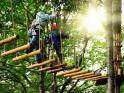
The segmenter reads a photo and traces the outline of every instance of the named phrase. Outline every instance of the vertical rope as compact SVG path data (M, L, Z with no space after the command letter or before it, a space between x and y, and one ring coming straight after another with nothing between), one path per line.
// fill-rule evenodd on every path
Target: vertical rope
M62 38L61 34L62 36L61 31L60 29L60 38L61 48L61 52L60 50L62 57L61 61L62 60L63 62L63 58L62 47L63 43L62 45ZM63 63L62 61L61 63Z
M4 44L4 53L6 50L6 44ZM4 30L4 37L5 39L5 34L6 34ZM4 25L4 29L5 31L5 27Z
M40 34L40 25L39 28L39 51L41 48L40 36L41 32Z
M11 18L12 24L13 29L14 27L14 23L13 10L13 0L10 0L11 6L11 16L12 20Z
M27 28L26 26L27 32L29 30L29 26L28 15L27 17L28 13L27 10L25 14L26 18L26 20ZM29 38L29 37L27 33L27 38ZM27 8L27 7L26 6L26 8Z
M62 35L62 32L61 31L62 29L59 27L59 30L60 30L60 43L61 43L61 51L60 52L61 52L61 55L62 57L61 57L61 61L63 61L63 53L62 53L62 46L63 44L62 44L62 36L61 35ZM59 21L57 21L59 19L59 17L58 18L56 18L56 20L57 22L56 23L60 26ZM60 10L58 11L60 15L61 7L60 7ZM60 62L63 63L63 62ZM61 17L60 17L61 18Z
M5 22L7 22L7 7L6 9L5 18ZM4 44L3 46L4 48L3 50L5 53L6 49L6 44ZM6 38L5 34L7 34L5 32L7 31L4 31L3 34L4 36L2 37ZM4 30L6 30L6 27L4 25Z
M76 49L74 44L74 62L76 62Z

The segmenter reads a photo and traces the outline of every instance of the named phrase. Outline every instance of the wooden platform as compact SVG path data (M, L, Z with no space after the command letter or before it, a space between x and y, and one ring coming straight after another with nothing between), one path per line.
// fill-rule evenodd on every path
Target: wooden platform
M18 52L29 48L30 46L31 45L27 44L26 45L16 48L12 50L7 51L1 54L1 56L6 56L13 53L17 53Z
M29 68L33 68L45 65L46 64L50 63L55 61L55 59L52 59L45 61L38 64L34 64L29 66L28 68L31 69Z
M42 72L51 70L56 69L60 67L66 66L66 64L60 64L56 65L52 67L46 67L38 70Z
M88 73L89 70L80 70L82 71L78 71L73 73L65 74L64 77L70 77L82 74L87 73Z
M60 76L65 75L71 73L77 72L81 70L81 68L73 68L75 69L63 71L56 74L56 76Z
M35 50L37 51L30 52L30 53L19 56L16 57L11 60L15 61L29 57L36 55L36 54L40 54L41 52L41 50Z
M56 69L50 70L47 72L52 73L56 73L63 70L63 68L58 68Z
M97 83L95 84L102 84L100 85L108 83L107 82L107 77L108 79L107 74L96 73L95 71L83 70L82 71L79 67L78 69L69 70L64 72L61 72L57 73L57 76L69 77L74 80L79 79L77 80L91 81L96 81ZM103 80L105 81L102 81Z
M70 77L73 79L80 78L80 77L84 77L92 75L94 75L94 72L90 72L88 73L82 74Z

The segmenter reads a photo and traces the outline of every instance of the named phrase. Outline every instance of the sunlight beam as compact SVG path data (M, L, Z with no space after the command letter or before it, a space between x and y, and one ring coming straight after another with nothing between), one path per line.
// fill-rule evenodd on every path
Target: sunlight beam
M90 8L89 9L86 14L87 15L83 16L80 17L79 26L80 24L79 28L85 29L89 32L87 33L93 33L91 34L95 33L94 34L101 32L100 33L105 30L103 24L105 21L105 13L103 9L104 8L99 8L96 12L96 9L92 7Z

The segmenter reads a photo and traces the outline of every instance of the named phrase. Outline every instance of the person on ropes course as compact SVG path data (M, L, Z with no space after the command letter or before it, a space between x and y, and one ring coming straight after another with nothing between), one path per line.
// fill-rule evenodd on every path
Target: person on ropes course
M30 37L29 41L30 47L27 51L26 49L26 53L29 53L33 51L33 50L37 50L40 49L40 45L39 42L40 44L39 40L41 31L42 33L45 27L46 25L47 27L48 22L52 19L56 17L57 13L56 15L56 12L55 12L50 15L46 14L44 8L43 10L37 13L36 17L37 18L33 20L30 28L28 31L29 37ZM38 64L39 63L41 62L41 54L37 54L35 57Z
M53 46L54 50L55 50L58 57L58 64L61 64L62 63L62 59L61 46L61 38L64 39L65 38L69 38L69 36L62 31L60 31L60 28L58 24L57 23L53 23L51 26L51 32L50 33L51 39Z

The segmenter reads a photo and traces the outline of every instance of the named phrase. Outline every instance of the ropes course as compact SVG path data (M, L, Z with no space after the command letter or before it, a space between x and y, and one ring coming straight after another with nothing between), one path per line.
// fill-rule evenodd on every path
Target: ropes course
M40 58L42 53L43 47L42 47L44 43L43 40L44 42L43 38L41 41L41 34L45 33L44 28L45 30L45 25L44 27L40 24L36 22L39 21L45 21L43 20L42 19L42 15L38 15L36 16L40 18L38 20L37 17L34 23L32 21L31 29L28 31L35 31L30 34L34 34L30 36L31 41L25 45L21 46L11 50L7 51L6 51L2 53L1 54L2 57L7 56L11 54L13 54L24 50L28 50L28 49L32 48L32 51L23 55L17 56L13 58L12 57L12 61L22 60L23 59L33 56L40 56L38 63L34 64L31 65L27 67L29 69L38 68L47 64L52 64L53 66L44 67L39 69L39 72L45 72L52 73L56 73L56 76L63 76L65 78L69 77L74 80L76 79L90 81L96 81L100 79L107 79L107 74L104 75L100 73L96 73L95 71L85 70L81 68L80 69L81 60L78 64L78 68L74 67L76 68L70 70L66 70L63 68L67 68L67 63L66 65L63 61L61 50L62 52L62 33L59 26L57 25L59 25L56 21L54 25L54 23L50 23L52 24L51 29L52 27L51 32L53 34L55 34L54 31L59 31L59 38L58 42L60 39L59 45L60 43L59 50L57 45L57 47L56 47L53 40L54 40L54 36L51 35L50 38L51 42L49 43L52 43L51 46L52 49L50 50L49 59L42 62ZM121 45L121 33L115 33L115 46L114 44L115 51L114 58L116 71L116 75L122 75L121 70L120 64L121 58L121 51L120 53ZM15 35L13 36L0 41L0 46L1 46L8 43L13 41L19 39L19 36L17 35ZM54 57L54 49L56 52L56 54L58 58L57 60L57 64L56 65L56 61ZM58 10L55 8L58 8L60 4L56 7L54 5L54 10ZM34 41L37 41L38 39L38 44L34 43ZM37 36L37 32L35 33L34 33L37 30L38 30L38 34ZM56 16L54 20L57 20ZM37 45L39 46L35 46L35 44ZM43 43L40 42L42 41ZM85 51L84 49L83 52ZM82 53L81 56L82 58ZM49 17L48 15L47 17ZM38 25L38 29L37 27Z

